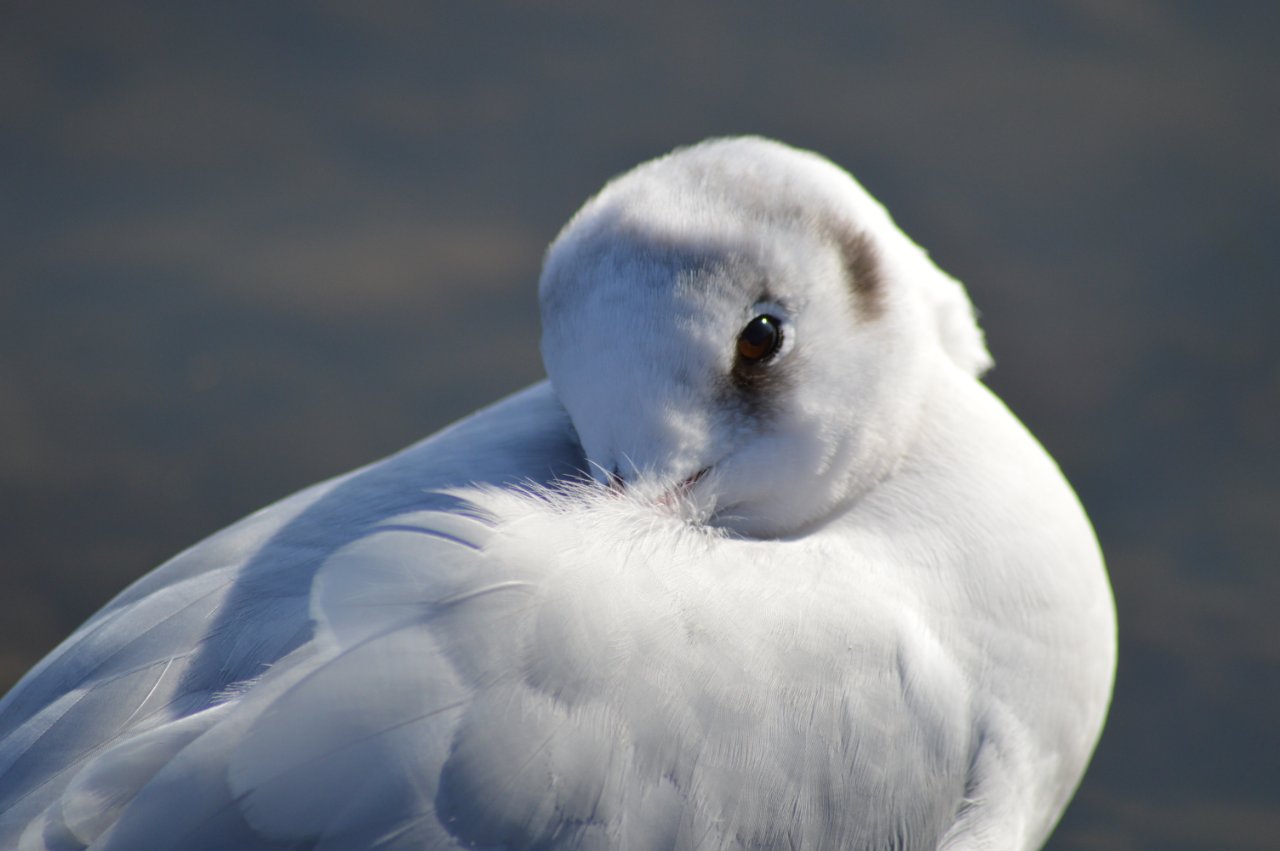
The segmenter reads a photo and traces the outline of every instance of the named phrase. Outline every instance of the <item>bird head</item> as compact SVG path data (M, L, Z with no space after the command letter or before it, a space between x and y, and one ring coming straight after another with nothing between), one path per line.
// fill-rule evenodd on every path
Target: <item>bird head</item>
M941 272L847 173L817 155L754 137L709 141L643 164L610 182L574 216L548 250L540 285L543 359L555 392L567 410L595 479L603 485L650 494L664 502L675 494L699 521L753 537L786 537L827 521L882 480L909 449L930 383L941 368L969 380L991 364L970 303L961 285Z

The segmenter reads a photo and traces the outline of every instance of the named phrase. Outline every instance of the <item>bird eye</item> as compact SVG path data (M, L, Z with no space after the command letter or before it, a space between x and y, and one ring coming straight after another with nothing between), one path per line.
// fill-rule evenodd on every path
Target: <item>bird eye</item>
M737 353L742 360L749 363L762 363L770 359L779 350L782 340L781 322L776 317L765 314L754 317L744 328L737 339Z

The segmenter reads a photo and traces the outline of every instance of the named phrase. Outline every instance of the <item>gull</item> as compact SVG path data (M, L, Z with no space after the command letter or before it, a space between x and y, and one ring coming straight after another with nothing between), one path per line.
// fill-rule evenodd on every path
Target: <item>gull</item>
M302 491L195 545L134 583L63 642L0 702L0 847L24 849L1033 849L1043 845L1077 787L1105 721L1115 667L1115 612L1102 558L1087 516L1052 458L979 379L992 362L964 287L938 269L849 174L818 155L759 138L724 138L679 149L612 180L573 217L548 250L539 285L546 379L384 460Z

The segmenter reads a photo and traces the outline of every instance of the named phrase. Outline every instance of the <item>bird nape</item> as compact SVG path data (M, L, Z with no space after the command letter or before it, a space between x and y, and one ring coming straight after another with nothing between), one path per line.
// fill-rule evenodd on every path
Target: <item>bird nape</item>
M1104 566L1087 517L1052 459L979 379L991 361L964 287L936 267L850 176L819 156L759 138L730 138L683 148L617 177L579 211L550 247L539 283L547 379L380 462L297 493L188 549L125 590L38 665L0 703L0 845L25 849L603 849L1035 849L1044 843L1078 784L1105 720L1115 663L1115 618Z

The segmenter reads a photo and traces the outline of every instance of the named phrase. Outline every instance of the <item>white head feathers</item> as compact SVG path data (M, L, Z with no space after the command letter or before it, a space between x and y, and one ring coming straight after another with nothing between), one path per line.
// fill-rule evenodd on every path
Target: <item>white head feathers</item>
M943 360L974 377L991 364L969 300L960 284L941 272L849 175L817 155L754 137L709 141L651 161L612 181L570 221L548 252L540 287L545 365L598 477L667 492L677 488L692 491L715 523L749 535L784 536L825 520L887 473L908 442L919 405ZM738 343L756 318L777 347L757 362L743 356Z

